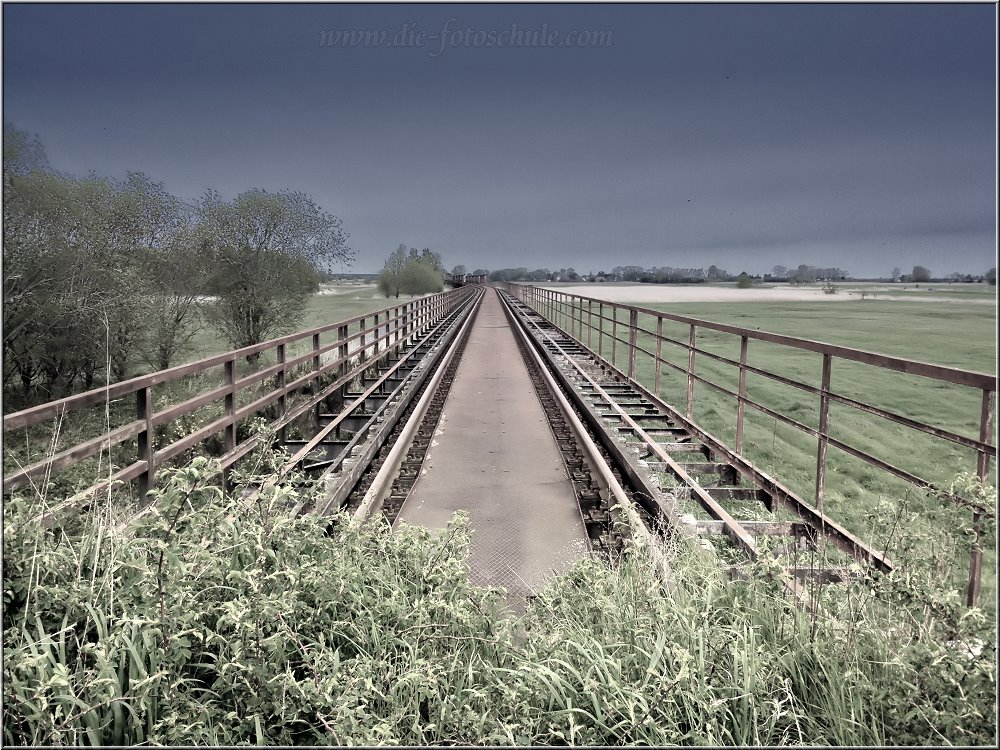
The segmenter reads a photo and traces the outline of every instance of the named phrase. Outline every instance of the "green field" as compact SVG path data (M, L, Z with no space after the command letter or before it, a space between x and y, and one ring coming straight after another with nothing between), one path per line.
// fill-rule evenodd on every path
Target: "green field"
M869 299L863 301L651 304L640 306L695 318L815 340L993 374L996 360L996 307L992 305ZM982 392L835 358L831 373L832 391L970 438L978 437ZM976 454L972 450L837 403L830 404L830 435L882 460L947 489L959 473L976 471ZM904 521L908 513L929 512L927 494L873 465L830 446L828 450L824 510L879 549L889 535L874 511L887 504L898 509ZM813 436L748 406L746 410L744 456L811 503L815 496L817 441ZM820 386L822 355L775 344L749 340L748 364L815 387ZM818 427L819 397L753 373L747 375L748 398L814 429ZM730 446L735 445L736 399L696 382L693 420ZM738 390L738 369L700 355L696 362L696 374L732 392ZM660 386L660 396L683 412L686 407L687 375L663 365ZM696 340L699 348L738 361L740 337L701 329ZM995 601L995 556L987 548L983 582L984 605ZM963 556L941 574L957 589L965 588L968 560ZM636 359L636 378L652 387L654 380L654 357L640 351ZM663 358L685 369L688 354L682 345L664 344ZM664 335L687 344L689 326L670 321L664 323ZM627 345L615 344L615 362L624 370L627 363ZM655 351L654 337L641 333L636 344L649 352ZM619 311L618 337L625 340L628 315ZM655 318L640 315L639 327L655 331ZM605 335L603 355L611 359L611 340ZM949 510L955 520L969 516L965 511ZM996 462L992 463L992 483L996 485Z
M335 294L315 294L310 298L303 321L295 330L306 330L411 301L411 297L402 294L398 300L378 295L376 289L370 286L345 286L332 288L348 290ZM206 325L202 325L192 341L190 349L182 358L184 363L232 350L231 346L217 331Z

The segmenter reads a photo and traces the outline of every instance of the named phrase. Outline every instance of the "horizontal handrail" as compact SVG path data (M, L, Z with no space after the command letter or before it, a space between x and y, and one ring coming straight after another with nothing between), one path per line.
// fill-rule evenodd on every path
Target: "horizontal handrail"
M737 326L525 284L507 284L503 287L601 357L609 357L609 364L617 368L619 349L627 356L626 376L636 380L636 354L648 357L654 368L652 393L659 395L661 372L664 365L686 377L686 417L693 420L696 384L702 384L736 403L735 455L742 459L746 406L811 436L817 440L815 488L815 506L822 512L825 489L826 453L830 445L892 476L946 497L961 507L971 508L978 541L973 546L968 596L970 605L978 601L981 572L981 547L978 542L982 520L995 517L994 509L981 507L955 496L928 480L831 435L829 407L832 402L976 452L976 475L984 482L989 475L990 461L997 455L992 426L997 384L995 375L840 345ZM977 390L981 395L978 437L966 436L832 390L831 371L835 361L846 361ZM821 383L818 387L748 364L749 342L759 341L822 355ZM748 396L746 373L758 375L819 398L818 427L812 427ZM740 360L725 357L698 345L698 335L708 331L738 337L740 344ZM697 362L704 358L735 369L739 376L738 391L722 386L696 371ZM664 334L664 321L687 325L687 342ZM675 363L665 357L664 344L676 346L687 362ZM648 316L656 321L656 332L640 324L640 316ZM647 348L640 336L652 338L656 351Z
M9 414L4 417L4 433L25 428L92 406L132 396L136 398L137 418L123 425L103 432L29 465L4 474L3 488L5 492L51 471L66 468L131 439L138 439L138 460L118 471L113 480L126 480L143 476L142 493L152 485L155 470L172 458L225 430L226 440L223 467L228 466L251 449L258 440L252 435L241 441L236 434L236 423L277 403L282 412L272 426L282 429L356 376L438 320L475 293L469 286L423 297L345 319L109 385ZM222 366L225 381L222 385L197 383L203 391L183 401L155 410L152 404L152 387L176 382ZM210 404L224 404L225 414L190 434L153 450L153 430ZM235 365L239 360L275 349L278 362L237 378ZM274 384L248 404L237 408L236 395L274 377ZM290 395L305 387L312 387L309 397L294 406L285 402ZM286 345L299 343L312 346L302 354L286 358ZM338 337L334 341L320 345L320 334L336 331ZM320 377L336 372L334 382L319 390ZM322 362L324 355L336 350L336 357ZM107 486L107 480L86 492Z
M174 381L224 364L229 361L242 359L271 349L354 324L386 311L405 307L411 303L402 303L340 321L285 335L254 345L203 358L198 360L92 389L88 391L48 402L4 416L3 425L4 431L30 426L49 418L62 415L70 411L110 400L117 400L141 389ZM286 363L288 368L317 356L315 351L311 351L295 360ZM380 326L406 319L407 313L400 314L381 322ZM343 343L339 340L321 349L322 354ZM455 290L434 296L444 296L458 294L461 290ZM358 338L362 332L350 336L351 340Z
M896 371L981 389L996 389L996 376L981 372L951 367L824 342L724 324L649 308L612 302L582 295L567 295L561 291L555 293L580 300L603 304L614 309L635 312L697 327L820 353ZM514 284L510 286L535 289L545 289L522 284ZM619 325L627 325L626 321L618 320ZM604 317L609 323L613 318Z

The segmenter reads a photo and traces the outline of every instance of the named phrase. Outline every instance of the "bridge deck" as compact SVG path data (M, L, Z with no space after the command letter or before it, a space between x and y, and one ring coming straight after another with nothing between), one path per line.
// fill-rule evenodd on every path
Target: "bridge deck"
M469 513L472 532L470 563L472 579L480 585L507 587L512 605L522 610L525 594L536 593L553 573L562 572L587 554L586 533L574 492L559 451L495 290L487 289L419 477L396 521L442 529L455 511L464 509Z

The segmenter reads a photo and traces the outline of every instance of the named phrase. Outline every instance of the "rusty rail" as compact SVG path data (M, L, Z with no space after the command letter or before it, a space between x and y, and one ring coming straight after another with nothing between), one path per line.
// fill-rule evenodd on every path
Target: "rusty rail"
M57 423L70 413L131 398L136 402L135 419L82 441L31 464L4 473L4 493L98 455L134 438L136 442L136 460L79 494L88 495L104 490L113 483L137 480L140 498L154 486L157 469L174 457L222 432L224 452L219 461L225 471L256 447L257 434L240 441L237 424L276 403L279 413L270 426L281 431L390 352L398 350L419 332L434 323L474 294L473 288L466 287L391 306L372 312L116 383L5 415L2 427L7 441L15 430L25 430L51 420ZM222 404L223 415L188 435L154 449L155 429L211 404ZM153 388L177 384L183 380L201 389L195 396L155 411ZM272 378L271 387L248 404L238 406L238 394ZM264 360L264 365L239 378L238 366L242 360ZM221 368L222 382L216 387L204 386L200 378ZM333 382L321 387L321 378L334 373ZM334 340L323 343L323 334L335 334ZM294 393L305 393L305 398L291 399ZM267 364L272 353L275 364Z
M970 505L929 480L892 464L830 434L832 402L976 452L976 474L982 482L988 479L991 459L996 459L993 425L997 379L995 375L939 365L844 346L736 326L522 284L502 284L505 289L602 357L609 347L609 362L618 368L619 345L626 355L623 369L628 377L636 381L636 359L640 354L653 364L653 393L660 395L663 367L678 373L686 380L683 408L689 420L694 416L696 384L702 384L736 402L735 454L743 458L747 407L816 438L815 506L822 511L826 486L827 452L831 446L903 481L944 496L961 505ZM979 432L974 438L909 417L832 390L832 374L836 360L858 363L883 370L911 375L980 391ZM820 356L820 383L819 388L748 363L750 341L759 341L814 353ZM818 397L818 424L815 428L750 398L746 381L748 372ZM978 538L973 545L967 600L970 607L978 604L981 579L982 550L979 536L982 520L995 517L995 508L976 506L971 509ZM696 369L701 358L735 368L738 373L738 389L734 391L708 379ZM728 358L699 345L698 334L705 331L728 335L739 341L739 360ZM687 337L676 338L663 334L666 321L687 327ZM671 347L686 358L682 365L670 360L664 352ZM639 341L640 335L651 337L656 348L645 348Z

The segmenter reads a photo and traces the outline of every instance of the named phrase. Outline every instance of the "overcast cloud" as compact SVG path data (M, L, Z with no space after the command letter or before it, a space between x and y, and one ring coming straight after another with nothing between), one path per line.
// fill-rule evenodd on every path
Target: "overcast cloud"
M358 257L352 271L375 271L398 242L439 250L448 266L607 269L618 264L700 266L764 272L774 264L840 266L855 275L885 275L895 266L928 265L935 273L980 272L995 264L995 6L868 5L750 6L633 5L257 6L7 6L3 6L4 120L40 135L56 168L76 174L144 171L175 193L194 199L210 186L229 196L249 187L302 189L343 220ZM505 30L610 31L614 46L595 48L440 48L440 40L402 49L321 46L322 31L386 30L390 38L405 24L436 36L453 16L452 29L499 33Z

